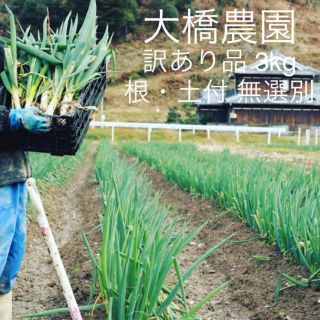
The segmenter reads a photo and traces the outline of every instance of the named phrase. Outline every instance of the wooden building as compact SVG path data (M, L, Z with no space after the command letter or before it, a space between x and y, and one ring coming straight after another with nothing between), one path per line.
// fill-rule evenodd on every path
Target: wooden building
M265 59L256 61L255 63L239 68L231 76L235 82L235 88L206 90L202 92L198 108L200 114L206 117L207 122L219 122L243 124L268 125L277 124L299 125L303 124L308 125L320 125L320 89L318 86L318 81L320 77L320 71L293 61L289 58L278 52L271 52ZM279 70L278 65L286 68L286 73L284 74L283 69Z

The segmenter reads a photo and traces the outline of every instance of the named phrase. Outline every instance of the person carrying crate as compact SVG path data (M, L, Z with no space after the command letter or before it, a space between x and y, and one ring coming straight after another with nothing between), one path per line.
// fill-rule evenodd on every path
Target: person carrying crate
M0 151L0 320L12 320L12 290L15 284L17 275L20 268L25 250L26 238L26 205L27 195L25 182L31 175L31 171L26 152L16 151ZM50 131L50 125L49 118L39 115L33 107L9 110L6 106L0 104L0 141L2 133L24 129L34 133L39 134ZM4 50L0 45L0 72L2 72L4 67ZM0 91L6 89L0 84Z

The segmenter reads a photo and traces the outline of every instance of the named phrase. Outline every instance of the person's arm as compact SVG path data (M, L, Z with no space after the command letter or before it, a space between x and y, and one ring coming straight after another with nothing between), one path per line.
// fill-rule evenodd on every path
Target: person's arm
M36 112L35 108L29 107L22 109L15 109L9 110L4 106L0 106L0 132L9 132L7 131L13 132L22 129L22 128L34 133L38 134L47 132L51 130L51 126L50 119Z
M9 131L10 131L10 111L6 108L8 107L2 106L0 104L0 132Z
M5 106L0 105L0 132L11 131L16 131L23 128L33 133L44 133L50 131L51 127L50 119L39 114L34 107L27 107L23 109L12 109L10 110ZM0 47L0 74L4 69L4 50L1 44Z
M10 129L10 112L6 106L0 105L0 134L4 131L9 131ZM1 73L4 69L4 50L2 45L0 45L0 71Z
M26 107L22 109L11 109L9 115L9 123L10 131L14 132L19 130L24 129L35 134L39 134L47 132L51 130L51 122L50 118L37 111L36 107Z

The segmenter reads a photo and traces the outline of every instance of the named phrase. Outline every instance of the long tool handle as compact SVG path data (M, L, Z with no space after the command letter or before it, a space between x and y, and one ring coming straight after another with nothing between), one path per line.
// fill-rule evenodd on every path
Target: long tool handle
M30 197L33 206L37 212L37 217L38 221L42 234L49 249L52 260L61 284L66 301L70 311L71 317L74 320L83 320L77 303L70 284L68 277L61 258L55 241L47 218L39 192L37 188L35 178L31 178L27 180L26 184Z

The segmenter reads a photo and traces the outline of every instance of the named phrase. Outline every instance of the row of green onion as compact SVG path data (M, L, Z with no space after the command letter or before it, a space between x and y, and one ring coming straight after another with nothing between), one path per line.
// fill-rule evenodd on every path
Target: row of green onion
M104 214L101 218L100 228L102 235L102 247L97 251L91 250L87 236L83 234L85 244L90 255L106 312L106 319L119 320L136 320L159 319L167 320L180 319L198 319L196 313L205 303L226 286L227 282L214 289L199 302L190 307L187 300L184 288L184 283L195 269L220 247L229 240L231 236L225 239L196 259L187 270L183 273L180 268L178 257L182 250L194 239L204 226L199 227L196 231L189 231L188 225L171 217L167 207L159 203L159 194L153 196L151 185L136 165L120 158L111 145L104 142L100 146L99 152L96 162L96 173L100 186L104 208Z
M236 214L253 228L257 230L270 244L274 245L287 256L292 258L298 263L303 265L312 273L320 268L320 174L319 169L315 167L308 169L296 165L266 161L261 159L248 159L242 156L231 154L227 151L220 153L208 153L198 151L194 145L154 143L145 144L131 143L123 145L124 149L132 155L136 156L152 165L170 180L176 183L181 187L215 200L223 209L227 209Z

